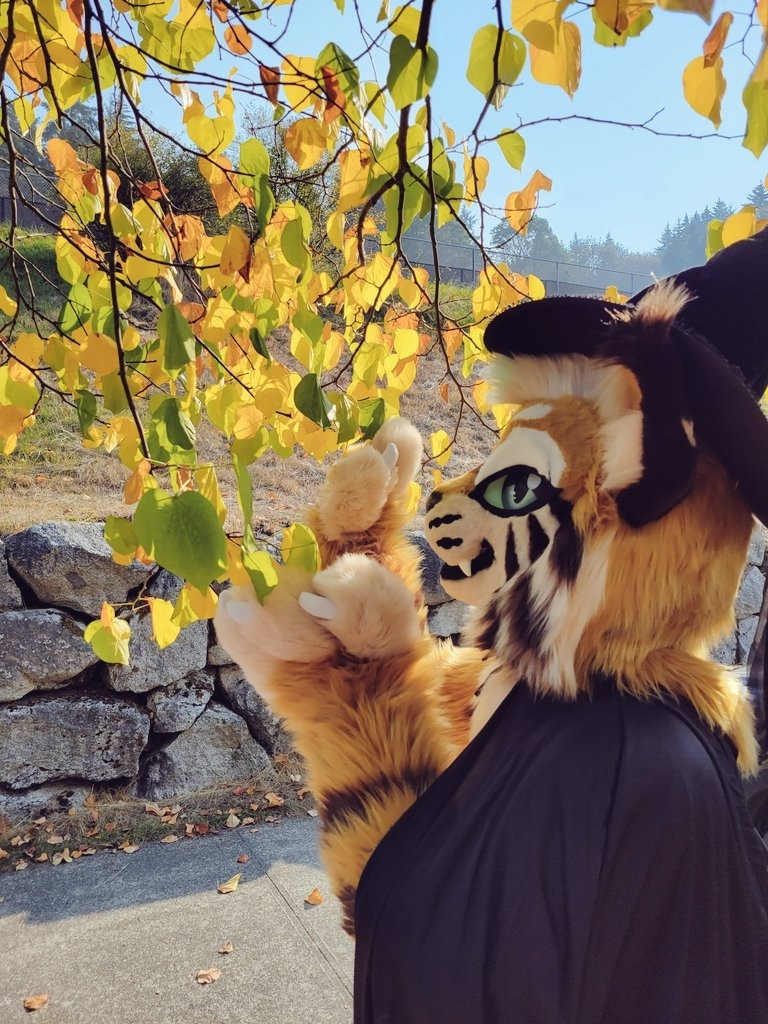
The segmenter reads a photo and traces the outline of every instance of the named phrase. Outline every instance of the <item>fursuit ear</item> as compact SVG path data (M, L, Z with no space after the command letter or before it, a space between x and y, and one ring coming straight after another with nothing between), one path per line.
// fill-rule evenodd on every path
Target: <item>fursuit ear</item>
M577 355L595 360L595 366L617 364L625 366L636 378L641 396L642 432L642 455L636 481L617 493L617 505L624 520L638 528L663 516L688 493L692 484L696 461L696 452L691 430L683 369L672 325L686 299L686 292L664 285L653 290L635 308L591 297L553 297L514 306L495 318L486 329L485 343L490 352L513 358L524 356L546 360Z

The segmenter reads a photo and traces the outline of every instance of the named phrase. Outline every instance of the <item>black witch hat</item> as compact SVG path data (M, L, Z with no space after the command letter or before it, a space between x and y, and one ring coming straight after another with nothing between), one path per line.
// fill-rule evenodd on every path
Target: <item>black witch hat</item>
M515 306L493 319L484 335L488 351L507 356L557 357L577 354L627 364L638 377L643 395L643 477L619 497L619 510L628 523L639 527L658 518L684 498L692 481L696 450L681 420L691 420L695 435L720 461L738 485L755 515L768 526L768 423L758 403L768 384L768 228L723 250L703 266L691 268L669 280L686 288L690 298L661 337L648 330L637 331L625 315L652 289L646 289L622 305L598 298L554 297Z

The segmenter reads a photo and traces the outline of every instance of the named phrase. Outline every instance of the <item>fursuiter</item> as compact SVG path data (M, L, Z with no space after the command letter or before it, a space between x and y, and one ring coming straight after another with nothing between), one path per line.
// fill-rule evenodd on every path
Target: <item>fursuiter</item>
M332 467L308 521L318 538L324 569L312 578L289 568L262 606L249 590L234 588L223 593L215 621L220 641L293 732L321 811L320 849L356 944L355 1024L768 1024L768 855L749 819L740 779L757 771L759 752L749 695L737 675L712 662L707 651L729 628L754 516L768 524L768 427L757 402L768 381L768 235L764 232L621 306L593 298L555 298L519 305L497 316L485 333L497 401L516 408L497 445L471 473L437 488L427 501L426 538L443 560L442 580L447 592L474 607L465 648L436 642L426 633L417 555L405 536L409 486L421 458L421 440L407 421L394 420Z

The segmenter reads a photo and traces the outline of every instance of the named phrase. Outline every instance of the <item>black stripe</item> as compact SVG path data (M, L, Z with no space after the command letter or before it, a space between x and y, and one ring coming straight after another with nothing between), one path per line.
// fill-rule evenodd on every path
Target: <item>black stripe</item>
M318 795L323 823L327 829L337 830L348 825L353 818L365 818L367 805L372 798L385 798L398 790L404 792L411 791L417 796L424 792L437 776L437 771L433 768L424 767L419 770L407 770L395 777L383 775L371 780L363 780L357 785L345 789L325 792Z
M554 571L563 582L569 584L575 580L581 566L583 555L583 542L575 527L571 517L572 507L568 502L558 498L550 506L560 525L552 543L551 563Z
M531 514L528 518L529 546L529 564L536 562L546 549L549 544L549 538L535 515Z
M477 646L482 650L493 651L498 631L499 626L497 602L494 600L485 611L480 622L480 629L477 634Z
M462 515L458 514L450 514L443 516L434 518L427 523L428 529L433 529L443 525L447 525L451 523L463 519Z
M442 500L443 494L436 490L431 493L426 502L425 511L429 511L437 504Z
M518 642L525 651L538 651L542 641L546 622L546 613L539 612L534 615L532 610L531 587L531 579L530 574L526 573L515 584L506 596L505 607L505 613L509 618Z
M509 522L505 556L505 571L507 580L511 578L518 572L520 567L516 549L516 545L514 533L511 522Z

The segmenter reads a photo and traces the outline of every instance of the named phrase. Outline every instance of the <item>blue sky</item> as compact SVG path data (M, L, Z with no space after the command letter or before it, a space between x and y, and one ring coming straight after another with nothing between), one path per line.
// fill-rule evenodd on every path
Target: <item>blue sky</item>
M768 155L757 159L739 143L746 123L740 95L751 68L738 42L746 30L749 17L737 13L724 56L728 86L719 137L703 139L664 138L640 129L577 122L529 124L542 119L577 115L621 122L643 122L659 111L651 126L659 132L702 135L713 133L712 123L690 110L683 98L681 78L684 65L699 54L710 27L698 16L655 10L652 25L623 48L606 49L593 43L591 14L586 9L575 15L582 32L582 82L572 101L561 89L533 82L527 70L509 93L500 111L487 117L487 134L528 123L522 132L528 145L521 173L510 169L494 144L486 149L492 167L484 200L501 208L508 192L522 187L537 168L554 180L551 193L542 193L540 211L565 243L575 234L602 237L607 233L631 249L642 251L653 249L666 224L722 198L737 208L768 171ZM483 99L465 78L470 42L476 29L495 20L491 1L438 0L434 8L431 37L441 63L433 92L433 110L462 136L474 123ZM279 46L298 55L316 55L327 41L334 40L355 58L362 48L350 2L343 17L332 0L297 0L289 31ZM362 78L386 78L388 60L386 52L361 60ZM381 0L360 0L360 6L372 28ZM757 55L760 39L755 29L749 38L752 57ZM713 19L725 6L717 5Z

